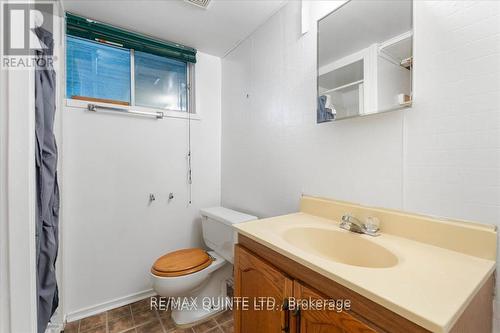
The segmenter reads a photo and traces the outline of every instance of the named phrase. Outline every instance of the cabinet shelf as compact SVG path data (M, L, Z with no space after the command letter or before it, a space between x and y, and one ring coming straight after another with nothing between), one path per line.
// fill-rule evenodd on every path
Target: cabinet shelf
M335 88L331 89L328 90L323 92L322 95L330 93L341 90L363 83L364 80L358 80Z

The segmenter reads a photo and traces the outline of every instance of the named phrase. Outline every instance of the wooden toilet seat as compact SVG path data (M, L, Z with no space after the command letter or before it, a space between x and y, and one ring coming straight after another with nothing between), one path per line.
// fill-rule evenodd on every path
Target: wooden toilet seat
M195 273L209 266L213 260L204 249L197 248L189 248L167 253L156 260L151 269L151 273L157 276L164 277L177 277Z

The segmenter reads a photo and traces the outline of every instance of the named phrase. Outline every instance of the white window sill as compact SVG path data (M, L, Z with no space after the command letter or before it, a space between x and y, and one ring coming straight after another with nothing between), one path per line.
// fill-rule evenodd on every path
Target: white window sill
M93 104L99 106L117 108L125 110L129 110L145 112L163 112L164 117L171 118L175 118L188 119L189 115L187 112L175 111L160 109L146 107L136 106L129 106L107 103L80 100L70 99L66 99L65 107L74 108L84 109L86 110L89 104ZM190 114L190 118L193 120L201 120L200 115L196 114Z

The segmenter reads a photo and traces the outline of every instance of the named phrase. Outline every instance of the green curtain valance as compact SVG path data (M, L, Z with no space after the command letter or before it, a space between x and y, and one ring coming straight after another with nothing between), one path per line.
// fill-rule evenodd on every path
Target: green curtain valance
M176 59L187 62L196 63L196 54L197 50L186 46L166 41L160 40L137 33L122 29L100 22L89 19L67 12L66 15L66 34L94 41L104 40L110 43L117 44L125 48L167 57Z

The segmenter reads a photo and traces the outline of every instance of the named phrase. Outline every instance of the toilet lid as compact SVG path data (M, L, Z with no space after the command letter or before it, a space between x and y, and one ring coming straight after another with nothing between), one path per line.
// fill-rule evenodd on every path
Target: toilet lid
M205 250L198 248L189 248L171 252L157 259L151 268L151 272L155 275L165 277L172 277L190 274L197 272L207 267L212 263L212 259Z

